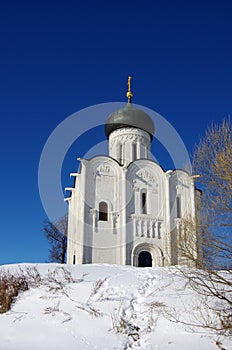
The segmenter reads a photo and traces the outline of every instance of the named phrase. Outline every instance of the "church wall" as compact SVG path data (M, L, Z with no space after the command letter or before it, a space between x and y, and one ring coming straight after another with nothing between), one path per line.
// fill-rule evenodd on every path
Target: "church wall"
M183 240L191 239L191 246L196 238L196 233L193 226L191 222L195 217L195 201L194 186L192 178L189 174L182 170L177 170L172 172L170 179L170 204L171 216L170 214L171 222L171 233L172 237L171 239L172 243L171 246L172 264L177 264L187 263L186 257L183 255ZM188 236L184 235L184 224L188 226L192 225L191 230L192 232ZM179 249L180 245L182 248L181 250Z
M122 196L121 189L122 179L120 166L113 160L110 157L95 157L86 163L86 172L85 211L85 244L95 248L88 249L88 255L91 255L91 261L89 256L86 262L91 262L119 263L120 257L121 249L115 249L115 247L119 246L121 238L118 228L122 219L122 216L120 212L122 207ZM100 213L100 203L103 203L107 209L107 220L101 220Z
M128 187L132 188L132 196L133 200L130 200L130 204L127 209L127 220L131 222L132 234L130 248L131 248L130 255L133 254L134 249L139 245L141 247L144 243L144 250L150 244L152 244L156 250L153 252L155 264L163 265L163 259L156 257L158 249L162 254L165 249L166 231L167 217L166 188L168 184L166 180L165 174L159 165L149 160L137 160L128 167L127 177L129 185ZM146 203L142 203L145 199ZM130 260L134 260L131 256Z
M85 187L85 183L84 179L85 175L85 168L83 165L81 174L76 174L75 186L72 191L71 196L68 200L69 204L68 227L68 240L67 259L67 263L72 264L75 260L75 263L83 263L83 249L82 249L84 242L83 234L84 230L84 213L85 203L84 199Z
M181 263L183 259L178 253L178 243L179 235L178 230L181 219L188 215L194 215L195 201L195 191L191 177L183 171L163 172L159 165L149 160L137 160L126 167L122 167L110 157L100 156L83 162L80 174L76 175L75 187L72 191L72 195L69 199L69 230L68 253L68 263L73 263L73 258L75 254L75 263L101 263L132 264L134 252L143 247L152 253L154 264L167 265ZM107 221L99 220L99 205L102 201L107 204ZM143 208L143 197L147 208ZM152 244L154 249L149 248ZM179 204L176 202L179 197Z

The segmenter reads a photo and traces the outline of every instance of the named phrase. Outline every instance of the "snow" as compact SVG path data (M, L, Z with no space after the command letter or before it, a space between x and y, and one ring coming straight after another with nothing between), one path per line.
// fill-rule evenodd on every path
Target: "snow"
M219 336L212 330L195 326L200 324L200 318L203 314L208 317L209 313L204 304L204 298L190 289L186 281L176 267L163 268L139 268L127 266L105 265L96 264L90 265L26 264L18 265L3 265L0 269L15 274L20 271L31 274L38 270L42 280L31 279L30 289L19 294L12 306L11 310L4 314L0 314L0 350L53 350L75 349L82 350L89 349L108 350L144 349L181 350L217 350L216 341L220 341L226 350L231 349L232 341L230 337Z

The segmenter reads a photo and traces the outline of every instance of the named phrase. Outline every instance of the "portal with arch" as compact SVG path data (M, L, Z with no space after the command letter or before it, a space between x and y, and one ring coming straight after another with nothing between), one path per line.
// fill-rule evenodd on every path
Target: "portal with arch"
M149 267L160 266L164 266L163 251L155 245L143 243L145 244L140 244L134 247L132 251L131 258L131 263L133 266L140 267Z

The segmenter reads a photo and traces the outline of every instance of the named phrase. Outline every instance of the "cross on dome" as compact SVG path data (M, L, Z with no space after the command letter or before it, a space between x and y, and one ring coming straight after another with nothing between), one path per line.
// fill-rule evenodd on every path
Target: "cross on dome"
M128 86L128 90L126 94L126 95L128 99L128 103L131 103L132 101L133 93L131 91L131 84L130 82L132 78L131 76L128 76L128 80L127 84Z

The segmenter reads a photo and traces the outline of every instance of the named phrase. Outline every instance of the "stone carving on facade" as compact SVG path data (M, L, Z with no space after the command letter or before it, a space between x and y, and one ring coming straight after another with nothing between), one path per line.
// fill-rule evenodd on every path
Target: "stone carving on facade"
M144 169L137 171L137 176L142 179L148 183L154 185L152 186L158 187L158 183L157 185L155 178L150 172L145 169Z
M115 143L122 142L132 141L136 143L144 143L144 144L147 148L149 145L149 143L143 136L131 134L127 134L129 135L118 136L114 137L111 141L111 145L114 145Z
M144 131L140 129L127 127L128 128L122 128L115 130L113 135L112 135L113 137L118 136L116 137L120 136L120 137L124 135L125 134L131 134L135 135L139 133L140 134L142 133L144 138L148 139L149 141L149 136Z
M112 176L113 174L112 175L112 170L110 166L106 164L103 163L100 167L98 167L96 174L96 175L100 177L103 176Z
M110 167L108 165L102 164L104 165L100 166L100 170L99 168L100 173L109 173L110 171Z
M116 228L119 216L119 213L117 212L112 212L112 216L113 230L114 230L113 233L116 234L117 232L116 233Z
M117 212L112 212L112 218L115 223L117 223L117 221L119 217L119 213Z
M134 187L134 191L137 192L141 191L140 190L140 188L138 187Z

